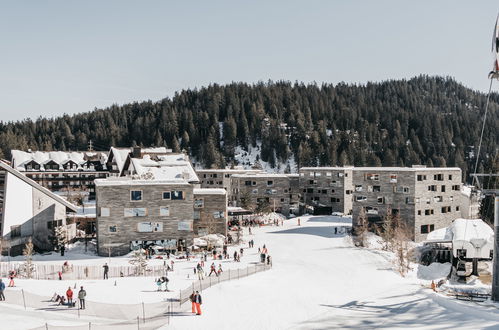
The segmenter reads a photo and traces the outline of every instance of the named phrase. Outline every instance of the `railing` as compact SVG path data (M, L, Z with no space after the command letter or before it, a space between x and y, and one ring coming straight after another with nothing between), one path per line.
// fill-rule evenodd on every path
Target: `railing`
M188 288L180 291L179 297L178 301L180 306L189 300L192 292L197 291L201 292L206 289L214 285L227 281L235 280L246 277L253 274L271 269L271 265L261 263L252 265L245 268L239 269L229 269L223 272L218 276L213 275L213 276L204 277L204 279L193 282L191 286Z
M103 267L98 265L89 266L79 265L71 265L68 267L55 265L37 264L35 262L34 266L33 279L52 280L59 280L59 272L62 272L62 280L69 280L102 279L104 274ZM137 268L133 266L109 266L108 277L152 276L165 276L165 268L162 266L148 266L143 274L137 274ZM0 277L7 277L10 271L15 270L18 274L17 276L22 278L22 274L19 274L18 270L22 262L10 262L10 264L3 261L0 265Z

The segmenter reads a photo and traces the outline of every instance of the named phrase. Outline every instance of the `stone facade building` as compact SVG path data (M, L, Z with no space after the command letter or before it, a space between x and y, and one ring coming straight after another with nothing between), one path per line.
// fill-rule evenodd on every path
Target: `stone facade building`
M345 214L352 214L353 171L353 167L302 167L300 170L300 184L302 200L306 205L314 206L314 211L330 214L333 212L339 212Z
M237 168L233 169L201 169L195 170L200 180L201 188L222 188L230 192L231 190L231 179L232 175L243 174L257 174L266 173L261 170L246 170L242 168Z
M412 238L417 242L424 240L428 232L449 226L453 220L461 216L460 204L461 200L461 168L427 168L423 166L415 166L411 168L397 167L357 167L353 169L354 198L353 203L353 225L356 225L361 208L365 210L369 223L382 223L384 217L389 210L392 214L398 214L411 230Z
M227 193L225 189L215 188L194 188L193 192L194 194L194 232L196 236L203 236L209 234L214 234L218 233L227 236Z
M104 180L96 180L97 202L97 239L98 255L107 256L123 255L140 246L159 245L171 250L183 250L192 243L194 235L193 224L193 205L194 199L193 186L184 180L171 180L167 181L155 180L135 180L130 177L115 177Z
M230 202L233 206L245 206L255 209L259 206L265 206L270 209L288 216L293 205L298 203L299 199L299 193L293 189L297 188L298 176L295 174L266 174L240 174L232 175L231 181Z

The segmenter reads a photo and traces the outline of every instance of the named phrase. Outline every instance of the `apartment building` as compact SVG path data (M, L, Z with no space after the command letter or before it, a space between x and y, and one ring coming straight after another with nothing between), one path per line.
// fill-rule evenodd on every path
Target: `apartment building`
M266 173L262 170L246 170L243 168L236 168L230 169L201 169L195 170L200 180L200 184L201 188L222 188L230 192L231 188L230 186L231 180L232 175L243 174L253 174Z
M296 188L299 178L297 174L277 174L261 173L259 174L238 174L232 175L231 179L230 203L235 206L251 205L252 208L263 207L267 207L288 216L299 200L299 193Z
M398 167L357 167L353 169L354 198L353 203L353 225L356 225L361 208L365 210L369 223L374 224L381 224L385 215L389 211L393 214L398 214L402 220L406 222L411 231L412 237L416 242L426 239L426 235L431 231L449 226L455 219L461 217L461 168L427 168L423 166L414 166L410 168Z
M314 213L330 214L333 212L340 212L344 214L352 214L353 172L353 167L301 167L299 174L299 183L301 190L302 201L307 205L314 207Z
M227 221L228 217L227 210L227 193L225 189L217 188L194 188L193 192L194 194L194 205L193 203L194 213L193 217L194 221L194 233L198 236L203 236L209 234L214 234L218 233L227 236Z
M54 192L65 191L69 193L73 191L86 191L90 200L95 198L95 193L94 180L100 178L106 178L109 174L106 166L107 158L107 153L103 152L72 152L52 151L48 152L42 151L30 152L26 152L18 150L12 150L11 155L11 166L42 186Z

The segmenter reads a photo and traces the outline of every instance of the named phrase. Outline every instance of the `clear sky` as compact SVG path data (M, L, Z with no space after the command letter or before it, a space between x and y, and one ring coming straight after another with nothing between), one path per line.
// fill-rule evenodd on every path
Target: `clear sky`
M6 121L82 112L117 104L151 99L158 100L183 89L234 81L254 82L271 80L362 83L389 79L408 78L421 74L448 75L467 86L483 91L488 89L487 75L492 65L491 47L492 31L499 8L499 1L424 0L306 1L215 1L90 1L39 1L0 0L0 120Z

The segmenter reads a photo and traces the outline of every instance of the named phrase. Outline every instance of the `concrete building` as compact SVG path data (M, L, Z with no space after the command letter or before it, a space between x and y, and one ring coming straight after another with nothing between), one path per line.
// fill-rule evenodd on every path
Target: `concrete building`
M370 223L376 223L381 224L388 210L393 214L398 214L402 220L406 222L411 230L412 238L417 242L424 240L429 232L449 226L454 219L461 217L460 205L461 201L461 168L427 168L423 166L415 166L411 168L395 167L357 167L353 169L354 198L353 205L353 226L357 223L360 210L363 208Z
M345 214L352 214L353 172L353 167L304 167L300 169L300 184L302 200L306 205L314 207L314 214L330 214L333 212L339 212Z
M53 248L52 243L50 238L53 234L54 228L60 226L66 226L67 212L77 212L77 207L63 199L24 175L4 162L0 161L0 233L3 240L3 248L10 248L10 254L13 255L21 254L25 244L30 236L32 237L33 243L37 248L44 250L49 250Z
M222 188L230 192L231 188L230 184L232 175L243 174L253 174L266 173L262 170L246 170L243 168L235 168L231 169L201 169L195 170L200 180L201 188Z
M296 187L298 180L298 175L276 174L263 173L259 174L236 174L231 176L231 189L229 198L232 206L238 206L255 209L262 208L267 208L288 216L293 205L298 203L299 199L299 193L292 190L292 187Z
M228 217L227 210L227 193L225 189L215 188L196 188L193 190L194 196L194 205L193 203L194 211L194 231L195 235L200 236L211 234L219 233L227 237L227 221Z

